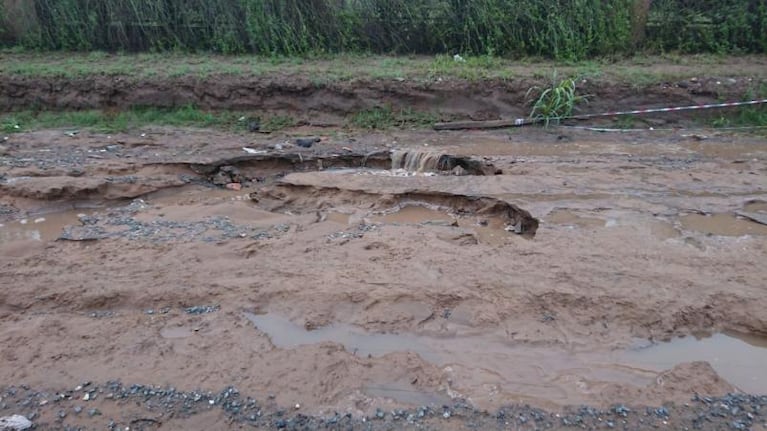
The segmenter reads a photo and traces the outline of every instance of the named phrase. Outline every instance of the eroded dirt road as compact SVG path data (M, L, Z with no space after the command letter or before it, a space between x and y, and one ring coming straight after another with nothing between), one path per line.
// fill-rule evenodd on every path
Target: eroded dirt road
M112 136L58 130L12 135L0 160L0 290L2 413L28 414L45 427L78 426L101 429L111 421L122 429L179 429L206 423L236 427L397 429L401 425L428 429L567 426L640 428L653 425L726 429L736 423L757 430L766 421L756 407L767 404L765 397L699 401L732 393L767 394L767 291L767 226L757 222L767 218L767 142L764 138L682 130L603 134L568 128L483 132L392 132L369 134L334 132L309 149L292 146L293 136L317 136L328 131L303 129L284 136L235 135L195 130L156 129ZM416 173L390 169L392 158L417 168L419 160L446 171ZM234 407L224 388L232 386L242 394ZM566 410L584 404L594 409Z

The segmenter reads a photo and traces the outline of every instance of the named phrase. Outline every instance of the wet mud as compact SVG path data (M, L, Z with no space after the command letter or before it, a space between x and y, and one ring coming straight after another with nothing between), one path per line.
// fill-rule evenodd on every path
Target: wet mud
M103 428L111 423L142 430L226 421L231 427L311 429L347 423L351 429L391 429L398 422L425 429L509 429L623 426L631 430L657 426L758 429L764 422L753 406L766 405L767 301L764 290L767 232L758 219L767 212L767 143L759 136L716 134L697 145L681 131L611 135L561 128L531 129L524 133L400 131L327 135L310 149L286 145L293 136L242 135L200 130L156 129L114 136L85 133L72 137L56 130L12 135L0 160L0 332L3 392L0 413L32 415L39 424Z

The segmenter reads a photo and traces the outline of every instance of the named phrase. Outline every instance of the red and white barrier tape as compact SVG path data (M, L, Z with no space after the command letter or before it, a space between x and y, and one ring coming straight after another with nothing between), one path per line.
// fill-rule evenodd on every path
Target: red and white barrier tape
M765 104L767 104L767 99L760 99L751 101L735 102L729 102L713 104L706 104L675 107L654 108L626 111L619 111L591 114L583 114L566 117L551 119L549 121L554 120L577 119L585 119L601 117L628 115L634 115L650 113L685 111L743 106ZM527 125L537 123L546 119L537 119L519 118L514 121L515 126Z

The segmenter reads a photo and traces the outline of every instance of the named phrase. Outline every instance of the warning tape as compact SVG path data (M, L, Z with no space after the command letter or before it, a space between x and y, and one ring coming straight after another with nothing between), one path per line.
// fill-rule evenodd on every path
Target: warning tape
M651 113L685 111L732 107L767 104L767 99L760 99L756 100L737 102L730 102L711 104L703 104L686 106L672 107L654 108L626 111L618 111L590 114L582 114L565 117L549 118L549 121L555 121L569 119L586 119L602 117L629 115L637 115ZM542 118L533 119L520 118L513 121L515 126L529 125L547 120Z

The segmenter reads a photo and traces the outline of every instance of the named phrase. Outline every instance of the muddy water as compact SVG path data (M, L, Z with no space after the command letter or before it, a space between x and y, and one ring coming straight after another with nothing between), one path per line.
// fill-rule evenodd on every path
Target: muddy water
M748 203L744 205L743 210L747 212L751 212L762 213L767 214L767 202L763 201L753 201Z
M554 224L577 226L585 228L593 227L591 228L604 227L607 221L598 218L581 216L567 210L559 209L551 212L545 219L546 222Z
M25 219L17 220L5 223L0 223L0 244L16 241L27 241L29 240L45 242L55 240L59 237L64 227L68 225L80 225L78 216L86 213L81 210L66 210L68 211L55 212L34 216Z
M308 331L280 315L245 312L245 316L278 347L287 349L323 342L341 343L349 353L359 356L381 357L389 353L407 351L416 353L425 360L442 367L450 383L438 393L421 391L406 383L384 383L366 386L365 390L369 395L389 398L412 404L438 404L446 395L468 398L478 406L492 404L494 397L519 401L547 400L561 404L578 403L595 393L606 383L628 384L640 387L650 384L660 372L685 362L706 361L724 378L741 389L751 393L767 393L767 340L733 334L719 334L700 339L689 337L636 349L613 351L609 350L580 352L554 346L542 347L509 342L501 332L493 331L444 337L413 334L371 333L351 325L338 323Z
M380 223L403 224L417 224L431 222L452 222L454 219L447 214L427 207L415 205L408 205L394 212L383 215L372 217L372 221Z
M681 226L685 229L700 232L707 234L722 236L766 235L767 235L767 226L745 219L728 214L716 214L710 215L691 214L680 217Z
M698 338L690 336L676 339L670 342L653 345L644 349L633 350L625 353L622 359L643 368L661 371L672 367L682 362L703 361L708 362L720 376L743 391L753 394L767 394L767 339L736 333L721 333L703 338Z
M506 241L515 236L506 230L507 225L503 220L491 217L487 218L465 218L457 217L436 209L420 205L407 205L398 210L371 217L371 221L378 223L402 225L407 225L456 226L472 231L480 243L496 246L505 244ZM339 215L334 215L335 219L339 219ZM331 219L330 213L327 219Z

